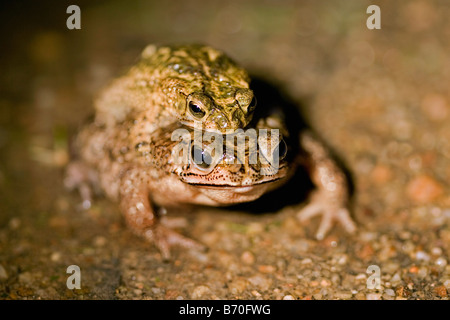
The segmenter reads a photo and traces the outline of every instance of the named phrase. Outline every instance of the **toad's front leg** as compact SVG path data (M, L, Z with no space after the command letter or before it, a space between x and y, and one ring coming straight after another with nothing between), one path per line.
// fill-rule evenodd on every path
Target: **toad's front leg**
M155 244L160 251L165 260L170 259L170 248L174 245L178 245L183 247L192 249L203 250L204 246L191 239L185 237L168 228L161 225L150 203L148 195L147 180L141 173L143 171L136 169L129 169L124 175L121 180L120 191L120 207L125 216L127 224L135 234L142 237Z
M347 177L332 158L322 143L315 138L311 132L303 132L300 137L301 147L307 154L306 164L308 168L313 182L317 188L312 194L310 199L310 203L301 210L297 216L300 221L304 221L319 214L323 216L316 234L316 239L323 239L332 227L334 221L339 222L347 232L352 233L356 230L356 226L350 215L348 208L349 194Z

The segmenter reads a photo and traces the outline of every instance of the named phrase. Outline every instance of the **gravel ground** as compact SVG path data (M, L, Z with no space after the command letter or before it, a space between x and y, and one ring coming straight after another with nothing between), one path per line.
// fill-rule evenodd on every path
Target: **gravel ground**
M3 4L0 19L3 47L0 59L0 299L358 299L448 299L450 287L450 195L450 93L449 24L450 7L446 1L417 0L405 2L377 1L381 9L382 30L367 30L366 25L368 1L254 1L176 1L100 2L78 1L82 14L82 30L66 29L68 3L39 1L39 7L33 8L30 2ZM273 80L301 106L305 119L336 152L351 175L354 187L353 214L358 224L358 232L350 237L338 226L322 241L313 240L318 220L301 224L294 215L300 205L277 204L277 210L255 214L242 209L190 208L168 213L182 222L181 232L207 245L210 249L204 253L174 249L172 262L163 262L157 249L128 232L115 203L100 197L88 211L81 210L79 195L64 190L62 182L64 167L68 161L67 146L69 139L92 112L92 100L98 90L136 61L139 51L149 43L174 43L200 41L224 50L252 72ZM68 290L66 268L76 264L82 269L81 289ZM381 286L377 289L368 288L368 266L379 267Z

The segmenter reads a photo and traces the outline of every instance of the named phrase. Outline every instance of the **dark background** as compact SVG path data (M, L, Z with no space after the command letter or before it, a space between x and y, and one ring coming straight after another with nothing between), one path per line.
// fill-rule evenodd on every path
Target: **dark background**
M450 30L448 1L375 1L381 8L382 30L366 29L366 9L373 1L301 1L1 1L0 18L0 299L215 299L448 299L449 277L450 160L450 97L448 91L450 72L449 46ZM169 214L187 220L181 232L209 246L208 253L193 253L175 249L173 262L164 263L154 247L133 236L125 227L116 204L100 197L89 211L81 211L79 195L63 189L63 172L68 160L67 148L71 137L93 112L92 101L97 91L134 63L142 49L149 43L167 44L201 42L222 49L251 72L274 82L296 103L305 119L335 151L353 177L354 188L353 215L359 226L357 235L349 236L337 225L323 242L313 238L319 220L302 224L294 218L299 206L278 204L273 212L257 215L241 210L202 208L181 210ZM66 267L73 263L82 269L82 290L66 289ZM368 290L366 268L374 264L381 267L382 290ZM72 3L81 7L81 30L68 30L66 9Z

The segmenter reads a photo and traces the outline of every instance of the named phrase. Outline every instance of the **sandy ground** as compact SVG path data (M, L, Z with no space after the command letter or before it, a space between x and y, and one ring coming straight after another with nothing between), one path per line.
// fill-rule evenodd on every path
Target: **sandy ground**
M449 6L446 1L376 1L381 8L382 30L368 30L366 25L368 1L328 1L269 1L142 1L134 3L77 1L82 13L82 30L67 30L66 25L68 2L49 3L40 1L38 8L26 3L2 5L1 16L2 50L0 57L0 299L397 299L448 299L450 284L450 195L450 111ZM156 249L127 231L116 204L100 197L88 211L80 209L80 196L63 189L63 170L68 160L67 142L92 112L92 100L98 90L136 61L139 52L149 43L174 43L202 42L222 49L252 72L273 80L299 104L306 120L340 157L351 175L354 188L353 215L358 224L358 232L350 237L338 226L322 241L313 240L318 220L300 224L294 215L303 204L285 205L272 198L278 209L257 214L239 210L204 208L169 212L170 216L183 218L181 232L207 245L209 250L203 253L175 249L172 262L163 262ZM66 268L77 264L81 270L81 290L68 290ZM375 289L367 287L368 266L379 267L381 288Z

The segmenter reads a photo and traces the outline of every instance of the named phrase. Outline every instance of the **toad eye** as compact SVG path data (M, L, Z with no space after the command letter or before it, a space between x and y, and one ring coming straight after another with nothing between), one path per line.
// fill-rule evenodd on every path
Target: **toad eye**
M212 156L205 150L194 144L191 151L191 155L194 163L199 169L203 169L204 170L209 168L212 163Z
M284 159L287 153L287 147L286 142L282 139L281 139L278 145L274 150L273 154L273 158L279 157L277 158L280 160Z
M247 109L248 111L248 113L252 113L255 109L257 104L256 96L253 96L253 97Z
M193 101L190 101L188 105L190 113L195 117L195 118L200 119L204 117L206 113L200 106Z
M273 163L277 163L285 158L287 154L288 150L288 148L286 143L280 136L280 139L277 146L273 149L271 154L270 155L268 151L269 144L267 143L268 142L260 144L260 151L265 160L266 160L272 165ZM257 142L261 143L261 141ZM269 143L272 144L273 142Z

